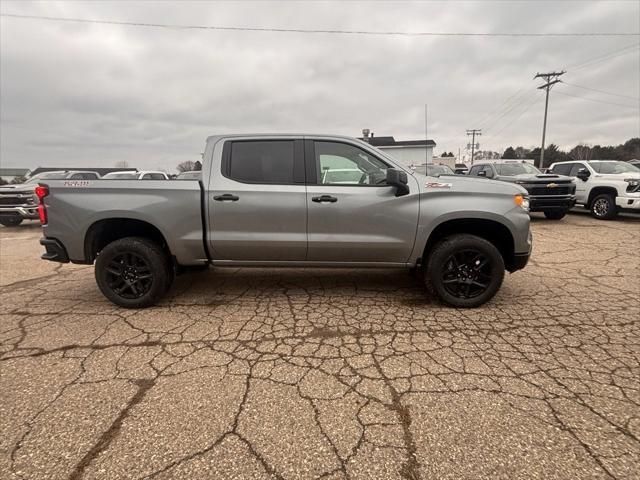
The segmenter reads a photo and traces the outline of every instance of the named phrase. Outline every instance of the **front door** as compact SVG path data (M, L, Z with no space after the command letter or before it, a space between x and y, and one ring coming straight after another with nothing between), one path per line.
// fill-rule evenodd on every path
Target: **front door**
M211 248L213 261L305 261L307 246L307 214L303 146L303 139L228 140L224 143L221 163L214 162L211 185L208 192L210 209Z
M370 152L350 143L319 140L305 140L305 153L307 177L308 233L308 249L307 260L312 261L338 263L346 262L379 263L403 263L407 261L413 248L418 220L418 193L413 176L409 175L411 194L395 197L395 188L386 184L386 170L391 166Z

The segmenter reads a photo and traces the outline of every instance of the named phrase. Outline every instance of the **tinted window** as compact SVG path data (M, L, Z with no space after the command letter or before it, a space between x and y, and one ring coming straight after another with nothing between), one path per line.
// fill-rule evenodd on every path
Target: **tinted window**
M164 175L160 173L150 173L152 174L147 174L149 178L147 179L158 180L164 180L166 179Z
M294 183L294 141L248 141L244 142L232 142L231 151L227 173L228 177L241 182L267 184L289 184Z
M588 163L597 173L606 174L638 173L638 168L635 166L627 162L617 161L592 161Z
M482 170L486 172L486 177L489 178L493 178L494 176L493 168L489 165L485 165Z
M494 167L499 175L508 176L513 176L523 174L529 174L536 175L541 173L537 168L527 163L507 163L503 164L495 164Z
M554 166L552 170L552 173L560 175L569 175L573 165L575 165L572 163L564 163L555 165Z
M484 167L482 166L473 166L469 171L469 175L477 175L479 171Z
M316 166L319 184L354 185L384 185L386 181L386 172L389 166L369 153L355 146L336 142L316 141L315 148Z
M568 175L571 176L577 176L579 170L583 168L587 169L586 168L583 164L579 163L574 163Z

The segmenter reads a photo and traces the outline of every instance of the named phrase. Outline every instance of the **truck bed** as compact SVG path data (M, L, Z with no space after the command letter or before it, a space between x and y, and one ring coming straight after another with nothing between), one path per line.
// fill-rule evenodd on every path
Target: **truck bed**
M207 261L203 223L203 186L197 181L135 180L53 180L45 182L49 189L49 194L44 200L48 214L48 222L44 229L46 237L59 240L66 248L69 259L73 262L86 263L92 260L86 249L92 230L102 225L106 228L117 228L117 221L131 221L146 222L159 230L170 250L180 265L196 265Z

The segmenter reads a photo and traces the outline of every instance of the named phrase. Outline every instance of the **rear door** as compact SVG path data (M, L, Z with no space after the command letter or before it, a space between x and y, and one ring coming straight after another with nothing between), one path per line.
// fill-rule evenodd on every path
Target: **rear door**
M279 139L225 140L222 152L222 161L213 163L212 181L208 192L210 209L211 248L213 261L305 261L307 248L307 213L303 145L303 141L300 137Z
M395 197L395 188L386 184L386 169L392 166L369 151L347 142L307 139L305 143L305 154L307 178L308 232L308 249L307 260L323 262L403 263L409 258L414 244L418 219L418 194L414 177L409 175L411 194L399 197Z

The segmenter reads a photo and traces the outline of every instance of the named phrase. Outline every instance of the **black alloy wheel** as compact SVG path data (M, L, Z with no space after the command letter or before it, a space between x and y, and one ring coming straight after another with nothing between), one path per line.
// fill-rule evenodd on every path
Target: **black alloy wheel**
M453 296L462 299L469 299L477 297L485 293L490 286L493 272L492 265L488 257L476 249L468 248L470 249L459 250L450 255L445 262L441 274L441 280L445 290Z
M122 253L112 258L105 267L107 274L107 284L112 291L118 295L126 299L135 299L140 298L150 291L154 281L153 275L149 266L144 258L134 253Z
M473 308L484 304L496 294L502 283L505 271L505 264L502 255L496 246L486 239L470 234L454 234L443 239L434 246L430 252L426 252L427 261L424 268L424 275L425 285L430 293L436 296L444 303L451 306L461 308Z
M128 237L112 241L100 251L97 257L95 267L95 275L98 286L106 298L117 305L127 308L143 308L154 305L160 301L173 282L174 272L168 253L159 245L149 239L138 237Z

